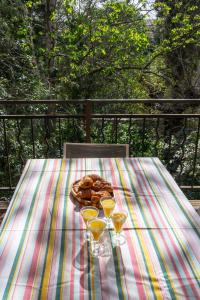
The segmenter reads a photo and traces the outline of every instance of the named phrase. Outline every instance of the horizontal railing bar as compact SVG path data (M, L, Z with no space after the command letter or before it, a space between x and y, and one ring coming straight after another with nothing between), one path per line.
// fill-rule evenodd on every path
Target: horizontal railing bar
M108 118L143 118L178 118L200 118L200 114L92 114L91 117L94 118L103 118L101 117Z
M19 114L17 115L0 115L0 119L35 119L52 118L84 118L84 115L79 115L63 114L48 114L32 115L26 115Z
M86 100L80 100L76 99L78 100L0 100L0 105L14 105L12 104L20 105L27 105L32 104L30 105L47 104L82 104L86 102Z
M123 119L132 118L200 118L200 114L91 114L91 117L96 119L97 118L101 119L102 118L119 118ZM18 114L16 115L0 115L0 119L17 119L24 118L22 119L37 118L83 118L86 116L82 114L81 115L63 114L48 114L32 115Z
M95 103L99 102L102 103L110 103L117 102L138 103L188 103L188 101L191 102L195 103L200 102L200 99L88 99L88 101Z
M200 103L200 99L88 99L60 100L53 99L51 100L11 100L7 99L9 100L0 100L0 105L10 105L14 104L21 105L27 105L32 104L30 105L45 104L76 104L82 104L88 101L92 103L162 103L187 103L188 105L188 102L193 103Z
M16 187L12 186L13 187L0 187L0 191L3 190L3 191L10 190L15 190Z
M200 186L180 186L181 189L200 189Z

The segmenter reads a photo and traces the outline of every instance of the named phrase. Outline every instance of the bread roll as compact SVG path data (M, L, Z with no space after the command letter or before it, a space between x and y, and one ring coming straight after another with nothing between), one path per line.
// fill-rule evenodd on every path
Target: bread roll
M93 184L93 180L88 176L84 176L86 177L83 177L81 181L79 183L79 187L82 189L86 189L91 188Z
M80 188L78 194L77 192L77 197L80 197L82 199L90 199L91 197L91 189L84 189L80 190Z
M92 182L96 182L98 179L98 181L102 181L103 180L100 176L95 174L92 174L87 176L89 177L94 181Z

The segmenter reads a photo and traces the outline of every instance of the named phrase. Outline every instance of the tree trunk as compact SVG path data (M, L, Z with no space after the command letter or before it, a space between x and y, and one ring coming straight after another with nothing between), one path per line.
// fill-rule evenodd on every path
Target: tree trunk
M46 0L45 11L45 19L46 39L46 49L47 53L46 57L47 71L47 80L49 85L50 95L51 93L51 89L54 85L55 73L55 63L53 54L53 50L55 46L55 36L54 38L56 28L55 23L52 19L52 15L56 8L56 0Z

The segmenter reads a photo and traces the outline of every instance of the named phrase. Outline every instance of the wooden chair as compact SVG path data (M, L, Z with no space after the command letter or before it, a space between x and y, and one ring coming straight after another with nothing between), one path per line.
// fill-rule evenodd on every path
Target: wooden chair
M129 155L129 145L127 144L99 144L79 143L64 143L64 158L85 158L83 157L91 158L97 158L122 157L128 157Z

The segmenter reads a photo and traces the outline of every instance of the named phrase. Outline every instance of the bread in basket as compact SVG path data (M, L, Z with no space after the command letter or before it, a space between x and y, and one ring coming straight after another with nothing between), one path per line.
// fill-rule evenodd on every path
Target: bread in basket
M113 189L110 183L98 175L94 174L90 174L90 175L85 176L79 180L75 181L72 186L71 192L76 201L85 206L94 206L98 208L102 208L100 202L100 198L109 196L107 197L113 196Z

